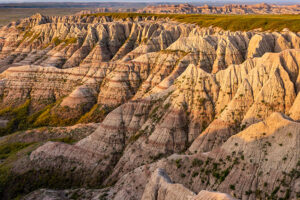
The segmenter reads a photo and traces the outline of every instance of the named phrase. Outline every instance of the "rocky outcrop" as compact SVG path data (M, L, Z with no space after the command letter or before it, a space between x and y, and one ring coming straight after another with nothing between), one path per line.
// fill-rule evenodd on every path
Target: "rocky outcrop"
M199 66L206 71L215 73L226 68L230 65L243 63L247 58L259 57L268 52L278 52L291 48L299 48L300 42L299 36L295 33L290 32L272 33L240 32L232 32L215 29L200 29L193 25L181 24L162 19L158 20L143 18L139 21L132 20L118 21L110 17L80 16L58 17L48 17L36 15L4 27L0 31L0 36L5 36L0 54L2 71L13 65L14 66L2 75L9 80L2 83L3 106L13 101L8 88L15 87L22 94L15 95L19 102L27 98L48 100L52 102L64 96L71 95L68 99L74 99L85 87L89 94L85 93L79 102L90 102L91 106L85 107L84 112L88 111L95 102L111 107L115 107L134 97L140 97L160 83L160 88L169 87L176 76L183 72L186 66L191 63ZM24 75L31 74L27 77L23 77L25 84L20 85L13 77L22 71ZM55 68L75 68L68 70L59 70ZM58 78L49 78L55 74L60 74ZM40 84L41 73L43 77L43 85ZM14 67L20 65L24 66L21 68ZM11 33L6 37L6 31ZM46 66L46 69L39 69ZM45 80L49 80L46 84Z
M192 196L196 195L195 194L187 189L183 186L179 184L173 184L168 176L162 169L159 169L154 172L145 189L142 198L142 200L160 200L169 199L180 200L187 199Z
M180 184L176 184L172 183L170 179L164 170L160 169L158 169L152 174L151 178L147 184L142 197L142 200L168 200L166 199L183 200L187 199L196 200L231 200L235 200L230 195L222 193L205 191L205 190L200 191L197 195L186 188L182 185Z
M191 4L186 3L178 4L152 4L152 6L150 2L150 5L141 8L140 7L132 7L128 8L126 7L122 8L108 7L101 7L94 9L84 10L75 14L78 15L84 15L98 13L117 13L115 12L124 13L134 12L143 13L149 13L172 14L170 13L177 14L240 14L238 15L247 14L300 14L300 8L298 4L292 5L280 5L263 3L257 4L226 4L222 6L207 5L203 5L199 6Z
M135 8L120 8L104 7L98 7L100 8L85 10L83 10L75 14L78 15L84 15L96 13L104 13L109 12L107 13L123 12L127 13L130 12L135 12L139 9Z
M255 123L239 133L229 138L226 143L222 145L218 148L208 153L199 153L191 155L173 155L156 162L139 167L124 176L120 179L112 190L116 190L125 195L132 196L130 192L144 196L151 194L150 190L161 191L161 194L171 194L177 191L179 196L186 193L182 188L187 187L193 191L200 193L192 198L212 198L216 196L219 198L231 199L230 195L214 193L209 194L202 190L214 191L218 191L232 195L239 199L249 199L268 198L275 199L288 197L288 199L297 199L299 196L299 164L298 140L299 134L297 130L299 129L299 123L295 122L284 115L279 113L274 113L263 122ZM145 189L141 188L134 189L134 185L140 185L141 181L146 179L150 180L148 184L144 181ZM175 190L171 190L172 187L180 188ZM176 183L181 184L172 184L171 179ZM149 179L149 174L152 174L151 179Z
M215 136L224 141L228 139L223 136L236 132L248 126L248 125L261 120L270 115L272 112L277 111L288 113L296 97L297 89L295 88L297 81L291 81L288 77L290 73L286 66L282 61L285 56L287 60L300 57L297 54L293 55L286 51L281 53L277 60L275 58L279 54L267 54L262 57L262 60L266 59L270 60L270 73L267 72L268 77L264 78L264 75L260 75L259 79L256 79L254 74L261 74L260 70L263 69L268 71L266 67L268 62L262 62L263 68L259 67L259 59L253 59L254 63L250 62L246 62L242 64L242 68L239 67L240 72L236 73L237 68L231 69L236 72L232 78L232 73L230 68L226 70L222 71L218 74L223 80L219 82L225 82L229 83L231 89L233 85L237 85L235 91L228 91L228 85L222 89L222 85L220 90L222 102L226 101L222 96L226 97L225 93L233 96L229 103L225 106L219 102L216 103L217 112L221 112L217 119L214 120L209 126L195 141L190 148L191 152L198 151L201 146L207 151L214 147L203 147L207 144L213 145L208 140L213 140L216 142ZM218 105L223 105L223 108L218 109ZM291 101L286 101L287 97L286 94ZM260 84L254 82L259 80L260 80ZM280 102L285 102L282 106ZM228 71L229 76L225 75ZM253 68L250 66L257 66ZM246 74L242 75L244 71ZM228 77L229 79L224 78L224 77ZM284 76L288 76L285 79ZM240 78L244 76L241 80Z
M101 159L101 172L113 171L110 176L104 177L106 183L114 182L124 176L129 172L145 164L150 163L175 152L181 152L188 148L188 152L195 154L213 150L209 155L216 155L216 159L224 159L233 153L241 156L238 152L243 152L243 159L251 160L248 173L255 174L257 168L253 168L252 164L257 162L252 158L248 159L246 151L252 155L257 156L262 149L250 146L246 149L234 151L236 145L242 145L241 141L231 142L234 146L226 147L227 143L237 136L231 136L249 126L246 130L255 133L259 130L266 134L274 131L256 127L256 123L267 118L267 121L263 124L275 121L279 131L282 126L284 132L291 130L297 130L298 123L292 123L294 128L288 129L284 119L275 114L271 115L273 110L288 113L296 97L296 83L289 78L293 70L282 63L293 58L298 58L299 50L288 50L280 53L265 54L262 58L251 58L241 65L234 65L215 74L211 74L193 65L189 65L186 69L177 79L175 85L161 92L144 95L143 100L131 101L119 107L110 113L95 132L88 137L80 141L73 146L50 143L43 146L33 152L31 158L33 162L41 163L40 166L53 169L60 165L56 158L64 158L65 171L75 164L77 170L82 170L86 173L91 173L90 166L95 166ZM200 187L195 184L192 188L196 189L211 189L231 194L229 184L242 194L248 191L250 186L238 188L236 180L233 176L232 179L224 180L213 187L217 180L211 182L211 187ZM236 169L232 157L223 168L217 170L223 171ZM290 153L286 153L294 163L290 164L289 172L297 166L297 156L293 157ZM274 157L263 158L279 164L282 158ZM228 106L223 109L217 107L219 101L228 102ZM201 96L191 96L192 91L207 91ZM278 97L283 99L284 105L277 105ZM220 146L232 150L232 152L220 151ZM258 115L254 110L265 106L265 110L260 110ZM272 88L276 89L276 97L268 94L273 94ZM166 167L161 163L152 167ZM253 78L259 76L260 84ZM93 157L87 156L89 152L93 152ZM277 129L275 125L266 125L270 127ZM267 166L275 165L265 161ZM272 187L270 190L266 195L271 195ZM277 106L269 108L273 103ZM260 145L258 137L254 137ZM244 171L236 171L236 173L244 173ZM181 181L178 174L176 180ZM253 148L259 151L253 153ZM297 70L292 73L300 74ZM208 164L207 169L213 166ZM210 124L206 129L205 124ZM279 169L276 173L282 173ZM214 175L220 178L222 175ZM252 179L248 180L248 186ZM231 93L227 92L230 87ZM279 93L280 88L284 91ZM278 79L282 81L277 84ZM209 106L213 110L208 110ZM276 154L274 150L270 150ZM88 160L89 164L85 164Z

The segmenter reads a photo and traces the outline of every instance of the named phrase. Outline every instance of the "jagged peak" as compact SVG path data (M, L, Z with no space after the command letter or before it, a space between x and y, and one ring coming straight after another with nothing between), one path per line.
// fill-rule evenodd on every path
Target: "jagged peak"
M46 17L40 13L36 13L29 18L35 18L40 19L44 17Z

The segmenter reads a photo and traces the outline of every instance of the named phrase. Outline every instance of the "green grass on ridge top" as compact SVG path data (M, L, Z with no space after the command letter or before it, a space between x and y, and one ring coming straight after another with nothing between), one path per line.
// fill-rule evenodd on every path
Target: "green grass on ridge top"
M210 26L219 27L225 30L238 31L247 31L256 29L260 29L264 31L270 30L273 31L280 31L285 28L287 28L294 32L300 32L300 15L213 15L191 14L163 14L129 13L98 13L94 14L81 15L84 16L96 16L94 17L108 16L120 19L140 17L146 17L153 16L159 18L169 18L176 21L184 23L190 23L199 25L201 27L208 27Z

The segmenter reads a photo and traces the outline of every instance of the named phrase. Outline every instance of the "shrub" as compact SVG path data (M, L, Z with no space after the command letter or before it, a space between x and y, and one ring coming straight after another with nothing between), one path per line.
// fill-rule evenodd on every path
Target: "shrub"
M195 167L203 165L204 162L202 160L195 158L192 162L192 166Z
M154 161L156 161L162 158L164 154L162 153L160 153L154 156L150 156L150 158Z
M230 172L230 168L227 168L227 169L221 172L220 177L220 181L223 182Z
M231 190L235 190L235 185L230 184L232 185L229 186Z
M199 175L199 173L197 172L193 172L192 177L195 177Z
M176 163L176 167L179 168L181 167L181 159L178 159L174 162Z

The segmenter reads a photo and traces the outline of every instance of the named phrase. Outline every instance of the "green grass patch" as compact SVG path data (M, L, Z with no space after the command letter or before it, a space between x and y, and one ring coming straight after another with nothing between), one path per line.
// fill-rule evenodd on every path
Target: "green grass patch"
M57 46L63 41L58 38L59 37L54 37L52 40L52 41L55 45L56 46Z
M3 196L7 191L7 184L13 177L12 171L11 170L12 164L16 159L16 154L26 148L30 148L28 147L34 143L28 143L14 142L16 143L11 143L1 144L0 149L0 160L4 160L5 161L0 164L0 196Z
M61 138L53 139L50 141L57 142L62 142L68 144L73 144L78 141L76 140L71 137L64 137L66 138Z
M66 46L70 44L78 43L77 42L77 38L67 38L69 39L65 39L64 42Z
M27 38L29 38L33 36L33 32L31 31L26 31L22 39L18 44L19 45L24 42Z
M10 177L10 168L8 167L0 167L0 194L4 193L5 191L5 186L8 181L9 181Z
M30 44L31 43L35 40L39 38L40 38L40 33L37 33L39 34L35 34L30 40Z
M80 118L77 123L84 123L97 122L101 122L110 111L114 108L104 107L101 105L95 104L93 107Z
M61 45L59 44L64 43L64 46L67 46L71 44L77 43L77 38L72 38L62 39L64 40L57 38L59 37L54 37L52 40L52 41L54 44L56 46Z
M51 118L55 118L50 114L52 107L48 106L50 107L48 107L45 109L43 109L43 111L41 113L34 122L33 125L33 126L37 127L41 126L45 126L48 125L49 121L50 123Z
M133 143L139 139L140 137L141 136L146 133L145 132L144 130L140 130L137 134L134 135L129 138L129 143Z
M32 144L30 143L22 143L18 142L16 143L2 144L0 147L0 159L5 159L11 156L16 154L16 153L22 149L23 149L29 146L30 145Z
M64 119L57 114L55 113L61 111L54 110L53 112L52 107L47 107L49 108L45 109L43 113L37 117L33 124L33 127L52 126L59 126L72 125L76 123L76 119Z
M287 28L292 31L296 32L300 32L300 15L213 15L191 14L159 14L137 13L98 13L94 14L81 15L83 17L99 17L106 16L118 19L134 18L139 17L155 17L161 19L167 18L183 23L195 24L201 27L207 27L211 26L215 27L219 27L225 30L238 31L247 31L256 29L260 29L264 31L270 30L273 31L280 31L285 28Z
M26 31L23 37L24 38L28 38L32 36L33 36L33 32L31 31Z
M61 107L59 106L63 99L61 99L47 106L39 112L35 114L34 113L30 119L32 119L28 122L33 125L32 126L33 128L47 126L64 126L71 125L75 124L78 119L79 118L69 118L65 116L61 116L61 114L69 113L70 109L67 107Z
M0 110L0 116L10 120L6 126L7 127L1 128L0 129L0 136L2 136L10 134L16 131L24 130L45 126L63 126L71 124L73 124L77 121L73 120L73 121L67 119L63 119L58 116L55 112L52 112L53 107L57 105L62 101L60 100L59 100L54 103L48 105L39 111L32 114L30 114L30 105L31 99L27 99L23 104L16 108L9 107L4 109Z
M0 111L0 116L10 116L11 120L10 120L5 128L0 128L0 136L3 136L11 133L17 130L23 130L28 128L27 118L29 113L29 110L30 100L26 100L26 102L18 107L16 108L11 108L13 107L6 108Z
M31 100L29 98L21 105L15 108L13 107L7 107L0 110L0 115L1 119L5 119L9 120L6 127L0 128L0 136L8 135L14 132L26 130L41 127L54 126L52 127L64 126L68 126L73 125L77 123L82 123L99 122L103 120L106 115L110 112L112 108L105 108L100 106L96 104L89 112L82 116L78 111L70 108L66 106L63 107L59 106L63 99L57 100L56 102L52 103L33 113L33 108L31 104ZM86 113L83 110L82 113Z
M160 52L166 54L174 54L178 53L185 54L185 55L189 53L182 50L178 50L164 49L165 50L161 50Z

